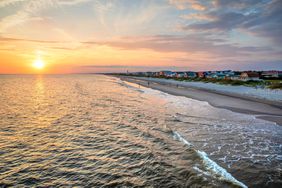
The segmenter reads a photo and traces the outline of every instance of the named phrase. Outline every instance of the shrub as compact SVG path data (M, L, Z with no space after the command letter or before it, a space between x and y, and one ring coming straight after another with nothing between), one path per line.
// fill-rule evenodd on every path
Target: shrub
M273 89L282 89L282 82L277 83L276 81L275 83L273 83L269 86L268 87L268 88Z

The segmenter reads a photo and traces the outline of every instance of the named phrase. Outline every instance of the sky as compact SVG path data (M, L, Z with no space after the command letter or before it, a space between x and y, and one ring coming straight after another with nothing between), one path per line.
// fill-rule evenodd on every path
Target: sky
M270 70L275 69L282 70L282 0L277 0L0 0L0 74L22 74L39 73L79 73L102 72L147 71L170 70L192 70L196 71L229 69L236 70ZM44 62L45 66L41 71L31 66L38 60Z

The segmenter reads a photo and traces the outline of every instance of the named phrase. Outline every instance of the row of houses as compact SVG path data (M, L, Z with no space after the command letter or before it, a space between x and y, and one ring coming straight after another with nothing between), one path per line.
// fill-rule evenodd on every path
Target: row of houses
M138 76L156 77L177 78L199 78L218 79L223 79L238 80L247 81L251 80L258 81L262 79L277 79L282 78L282 71L278 71L274 70L270 71L239 71L226 70L222 71L204 71L200 72L186 71L169 71L149 72L142 72L128 73L126 74Z

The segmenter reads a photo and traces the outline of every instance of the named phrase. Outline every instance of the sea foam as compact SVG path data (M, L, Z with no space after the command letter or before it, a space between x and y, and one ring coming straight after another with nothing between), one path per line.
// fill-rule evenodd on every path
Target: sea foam
M205 168L205 171L204 171L200 169L196 166L193 167L195 170L205 175L207 175L217 177L221 180L233 183L234 184L244 188L247 188L247 186L233 177L233 176L215 162L209 158L207 154L203 151L197 150L196 151L198 155L202 160ZM193 145L181 136L178 132L174 131L173 132L173 138L183 143L189 147L193 147Z

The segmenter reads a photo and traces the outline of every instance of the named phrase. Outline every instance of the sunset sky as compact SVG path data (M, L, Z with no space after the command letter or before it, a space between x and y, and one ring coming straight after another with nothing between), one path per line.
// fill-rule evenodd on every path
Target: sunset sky
M0 0L0 73L66 73L105 72L140 71L170 69L175 70L201 70L232 69L237 70L252 69L261 70L278 69L282 70L282 0L276 0L130 0ZM44 61L45 67L39 70L33 66L34 61Z

